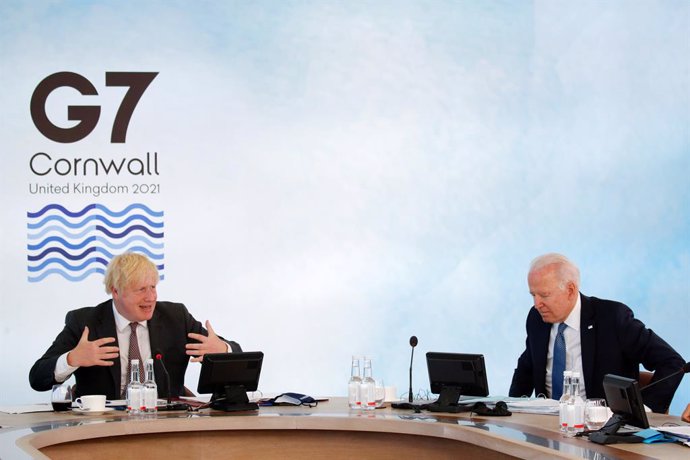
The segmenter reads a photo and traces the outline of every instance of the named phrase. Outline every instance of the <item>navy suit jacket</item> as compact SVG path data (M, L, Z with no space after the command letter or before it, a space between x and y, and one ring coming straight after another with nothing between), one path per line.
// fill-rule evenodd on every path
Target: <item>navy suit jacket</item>
M189 360L185 347L186 343L192 341L186 336L190 332L208 335L201 323L194 319L182 303L157 302L152 318L148 322L149 337L151 352L154 356L159 353L163 356L170 378L170 397L184 395L184 376ZM89 326L89 340L110 337L118 338L112 307L112 299L93 307L87 307L68 312L65 319L65 326L46 352L32 367L29 374L30 386L37 391L49 391L56 382L54 378L54 372L57 360L60 356L76 346L83 332L85 326ZM91 394L104 394L109 399L120 399L120 361L119 357L114 360L114 366L100 366L80 367L74 373L76 380L76 397ZM167 397L167 381L160 362L154 360L154 371L160 397ZM238 344L230 341L231 351L236 352L242 351Z
M684 360L673 348L635 317L630 309L622 303L581 295L581 341L582 363L587 398L604 398L603 379L607 373L639 380L639 364L654 372L654 382L682 368ZM527 333L526 348L518 360L509 392L509 396L530 396L534 390L537 395L546 393L545 381L548 346L552 324L544 322L533 306L528 315L526 326ZM642 392L644 403L655 412L665 413L683 376L679 375Z

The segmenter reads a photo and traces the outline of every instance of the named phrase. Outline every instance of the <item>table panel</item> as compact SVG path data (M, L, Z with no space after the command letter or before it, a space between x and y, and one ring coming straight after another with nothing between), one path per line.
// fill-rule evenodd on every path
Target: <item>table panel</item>
M635 460L649 458L688 459L690 450L679 445L630 445L600 446L582 438L565 438L558 432L556 416L516 414L510 417L482 417L460 414L415 413L387 408L369 412L353 411L348 408L346 398L335 398L314 408L298 407L267 407L254 412L229 414L213 411L160 413L152 417L130 417L121 412L84 416L70 412L15 415L0 414L0 458L93 458L94 454L99 458L122 458L129 451L146 453L145 458L163 458L174 452L177 458L213 458L214 452L235 457L252 456L295 458L351 458L365 452L375 458L421 458L470 458L585 458L603 460L610 458ZM681 423L678 417L650 414L651 424Z

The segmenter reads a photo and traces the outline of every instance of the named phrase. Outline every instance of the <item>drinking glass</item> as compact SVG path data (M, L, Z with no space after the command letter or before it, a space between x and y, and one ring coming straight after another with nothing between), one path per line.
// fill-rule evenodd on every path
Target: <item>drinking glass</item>
M64 384L57 384L52 386L51 400L52 406L54 411L66 411L70 409L72 404L72 400L73 396L72 389L68 384L62 383Z
M375 397L376 407L382 407L384 403L385 399L385 382L381 379L375 379Z
M585 422L588 430L598 430L604 426L609 417L608 410L605 399L595 398L597 399L587 399L585 406Z

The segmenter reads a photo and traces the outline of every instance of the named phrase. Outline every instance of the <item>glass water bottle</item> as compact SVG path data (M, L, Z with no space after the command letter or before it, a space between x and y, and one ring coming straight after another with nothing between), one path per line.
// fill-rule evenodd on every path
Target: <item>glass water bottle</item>
M351 372L351 376L348 385L348 401L350 409L362 409L361 396L361 384L362 382L360 368L360 358L355 356L352 357Z

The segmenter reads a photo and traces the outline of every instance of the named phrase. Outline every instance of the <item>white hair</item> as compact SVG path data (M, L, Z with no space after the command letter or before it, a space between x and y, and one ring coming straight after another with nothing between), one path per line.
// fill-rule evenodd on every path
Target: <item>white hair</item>
M529 272L530 274L548 266L555 265L557 278L560 282L559 285L560 289L564 289L570 281L574 284L579 291L580 281L580 272L577 266L565 256L557 253L549 253L537 257L531 262Z

